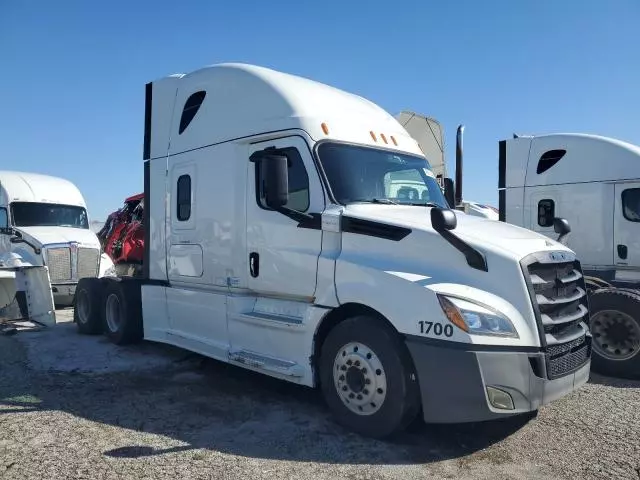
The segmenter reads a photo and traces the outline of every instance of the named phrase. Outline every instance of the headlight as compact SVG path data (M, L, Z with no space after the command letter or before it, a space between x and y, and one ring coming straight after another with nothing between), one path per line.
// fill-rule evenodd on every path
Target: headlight
M443 310L449 321L464 331L471 334L519 338L517 331L509 319L499 312L487 306L465 299L438 294L438 299Z

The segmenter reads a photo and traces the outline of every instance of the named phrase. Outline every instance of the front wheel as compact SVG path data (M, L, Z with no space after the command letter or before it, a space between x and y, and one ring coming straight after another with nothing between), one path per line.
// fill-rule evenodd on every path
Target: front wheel
M331 330L323 345L320 362L321 387L326 401L338 423L356 432L369 437L382 438L404 430L416 417L420 404L420 395L415 373L408 353L397 334L375 318L360 316L343 321Z
M616 377L627 378L640 378L640 293L625 289L607 289L597 290L590 295L590 329L593 336L593 346L592 369L599 373Z

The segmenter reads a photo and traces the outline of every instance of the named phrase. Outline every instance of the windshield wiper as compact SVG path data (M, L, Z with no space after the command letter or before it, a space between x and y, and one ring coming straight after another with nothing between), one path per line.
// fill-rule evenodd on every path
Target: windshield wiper
M433 202L422 202L418 203L417 202L413 203L403 203L404 205L417 206L421 206L437 208L441 208L442 207L438 204Z
M400 204L392 200L385 198L372 198L370 199L364 199L352 200L352 202L357 203L368 203L385 204L389 204L398 205Z

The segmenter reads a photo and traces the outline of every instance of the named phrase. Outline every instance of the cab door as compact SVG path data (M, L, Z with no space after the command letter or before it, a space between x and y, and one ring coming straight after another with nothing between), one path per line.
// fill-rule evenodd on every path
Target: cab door
M616 267L616 279L622 281L640 281L640 182L624 183L615 184L614 231L614 259Z
M265 206L260 175L260 162L252 162L247 157L247 263L249 270L248 287L257 297L264 296L308 302L312 302L316 286L316 274L318 259L321 251L322 235L318 221L318 228L299 228L299 222L281 213L272 210ZM324 209L324 196L309 147L301 136L292 136L251 145L250 154L271 147L287 156L289 165L288 172L289 196L288 208L304 213L321 214Z

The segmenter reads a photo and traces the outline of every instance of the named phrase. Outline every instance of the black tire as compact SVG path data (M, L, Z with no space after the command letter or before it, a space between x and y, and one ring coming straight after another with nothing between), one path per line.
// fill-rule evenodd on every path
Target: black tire
M415 373L408 351L397 333L378 319L366 316L359 316L342 321L330 331L322 346L319 366L321 387L326 403L339 424L364 436L375 438L384 438L403 431L416 417L420 409L420 395ZM363 345L373 352L381 364L386 384L386 394L377 410L366 415L357 413L348 408L341 398L334 380L334 363L343 348L353 342ZM345 372L347 376L353 367L349 367L349 371ZM377 408L372 401L370 405ZM367 389L361 392L368 394Z
M631 289L606 288L594 291L589 295L590 313L590 329L592 333L594 345L592 357L592 371L614 377L633 379L640 379L640 293ZM611 326L606 326L603 321L611 322L611 316L607 317L604 311L613 311L621 313L626 316L627 327L620 322L615 324L623 333L627 330L635 344L633 348L636 354L630 353L628 358L617 360L602 354L604 345L608 345L602 335L611 330ZM616 352L609 352L610 356Z
M94 335L103 333L104 329L104 321L102 305L103 291L103 285L101 280L97 278L81 278L77 285L73 303L74 311L73 317L78 329L79 333L87 335Z
M123 345L136 343L142 340L143 336L143 332L140 285L139 282L118 280L108 280L106 286L104 297L103 306L106 333L111 342L118 345Z

